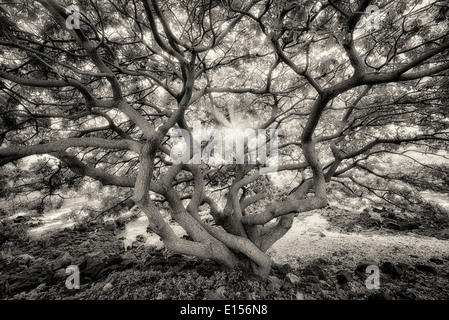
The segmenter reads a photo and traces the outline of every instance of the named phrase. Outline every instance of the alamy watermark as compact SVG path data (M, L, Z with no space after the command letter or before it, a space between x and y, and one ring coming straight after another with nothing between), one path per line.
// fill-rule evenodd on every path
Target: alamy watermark
M70 290L75 289L80 289L80 272L78 266L74 265L71 265L66 268L66 274L69 274L69 277L66 279L65 284L66 288Z
M365 9L365 14L368 15L366 19L365 26L366 29L371 30L375 29L376 30L380 29L380 17L379 12L380 10L378 6L374 5L370 5ZM65 23L67 28L71 30L74 29L80 29L80 8L76 5L69 5L65 10L69 15L66 19Z
M248 155L246 164L261 164L267 166L259 168L260 174L266 174L272 172L276 172L278 167L278 134L277 129L235 129L225 128L223 132L217 129L211 128L203 130L199 121L193 122L192 139L188 131L184 129L172 129L170 133L170 141L173 146L170 153L170 160L175 164L199 164L204 163L212 165L227 164L233 164L235 159L236 164L245 164L245 152ZM269 152L267 155L267 145L269 145ZM207 145L202 144L208 141Z
M65 23L66 27L70 30L75 29L80 29L80 10L78 6L76 5L69 5L65 10L68 15L69 13L69 15L66 19Z
M369 275L365 281L366 288L371 290L374 289L380 289L380 273L379 268L375 265L369 265L366 269L366 273L369 274Z
M371 5L366 8L365 13L365 14L369 15L367 16L365 25L366 29L371 30L375 29L376 30L380 29L380 18L379 13L380 9L375 5Z

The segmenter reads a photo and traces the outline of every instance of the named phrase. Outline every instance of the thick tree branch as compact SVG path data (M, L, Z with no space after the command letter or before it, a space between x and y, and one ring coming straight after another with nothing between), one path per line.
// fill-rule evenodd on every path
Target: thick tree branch
M66 139L62 139L55 142L51 142L43 144L24 146L12 146L0 149L0 156L4 157L19 156L25 156L41 154L46 154L67 149L73 147L94 147L108 149L114 149L131 150L137 153L140 149L140 145L138 142L126 140L110 140L98 138L68 138Z

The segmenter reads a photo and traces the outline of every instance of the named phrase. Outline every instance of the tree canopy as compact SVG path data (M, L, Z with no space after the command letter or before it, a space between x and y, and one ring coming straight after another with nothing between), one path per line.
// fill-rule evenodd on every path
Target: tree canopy
M405 178L378 168L379 154L405 153L410 146L434 153L447 151L448 131L449 7L446 1L292 0L180 0L80 0L76 2L48 0L6 1L0 6L0 164L3 168L3 198L38 189L51 198L60 191L77 190L83 179L93 179L104 185L117 203L129 198L148 216L150 229L162 238L167 249L218 261L231 267L243 265L264 276L269 273L271 262L266 251L290 229L295 215L328 206L328 196L337 188L360 196L366 191L398 206L413 201L407 192L391 189L390 181L395 180L417 185L427 174ZM248 129L276 129L277 136L266 136L266 151L277 142L276 173L263 174L260 169L268 165L262 161L239 163L174 163L172 156L177 145L170 135L176 128L189 133L191 144L200 144L193 131L194 122L226 133ZM166 205L171 216L189 235L188 239L178 238L160 211ZM5 170L14 170L26 183L18 187ZM418 170L440 170L447 189L447 167L429 168L424 165ZM29 167L25 168L26 159L38 155L48 155ZM202 205L208 206L213 223L199 214ZM287 176L294 182L291 188L286 187ZM247 137L244 153L251 153ZM199 147L211 152L206 142ZM190 157L196 156L191 145Z

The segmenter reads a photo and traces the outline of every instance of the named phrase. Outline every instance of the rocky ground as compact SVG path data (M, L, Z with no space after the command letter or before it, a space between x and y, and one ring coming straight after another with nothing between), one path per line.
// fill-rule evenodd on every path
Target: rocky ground
M417 251L395 253L394 245L387 253L379 257L361 254L357 255L336 244L331 254L324 253L319 256L297 256L284 261L277 259L271 274L266 281L237 269L227 270L212 262L184 256L150 247L144 246L145 238L139 235L129 248L125 248L118 236L123 229L125 221L104 224L86 223L34 240L23 235L26 218L20 217L13 220L1 222L0 231L1 256L0 261L0 299L43 299L47 300L66 299L214 299L268 299L311 300L420 299L449 299L449 244L445 249L431 251L421 254ZM445 246L449 237L449 220L441 216L416 217L408 219L390 214L384 210L368 211L357 214L327 208L318 214L329 223L326 230L307 230L315 233L308 247L313 251L314 245L318 246L320 239L325 242L321 246L332 246L330 232L337 232L355 236L362 234L412 236L419 241L435 241L440 246ZM375 264L380 267L380 289L366 289L366 266ZM77 265L80 271L80 288L70 290L64 285L67 278L66 269L68 265ZM279 252L272 251L272 254L279 256Z

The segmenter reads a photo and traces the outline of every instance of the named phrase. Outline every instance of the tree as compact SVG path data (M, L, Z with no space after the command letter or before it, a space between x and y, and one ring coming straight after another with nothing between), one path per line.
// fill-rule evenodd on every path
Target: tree
M364 188L379 196L382 186L370 186L361 176L371 175L387 181L395 178L377 171L379 154L401 152L401 145L447 151L448 108L449 32L445 1L378 1L375 8L372 1L238 0L219 1L81 0L74 6L68 1L42 0L6 1L0 9L1 87L0 166L10 166L31 155L47 155L50 162L33 168L46 168L40 175L40 186L47 182L46 192L51 195L60 186L84 178L97 180L105 186L114 186L117 199L131 198L148 217L150 229L162 238L167 249L217 261L230 267L243 266L262 276L268 276L272 263L266 251L290 229L295 215L328 206L328 194L338 186ZM173 129L184 129L190 139L189 158L193 158L195 145L210 153L206 142L201 144L193 129L195 122L218 129L277 129L280 142L277 149L277 176L290 172L296 182L296 188L275 190L274 175L261 173L264 161L240 163L222 164L173 161L174 148L179 147L170 137ZM168 204L171 216L189 234L189 239L178 238L161 214L161 204ZM199 214L201 205L207 205L214 222L207 221ZM267 149L277 141L273 135L265 141ZM252 153L248 137L244 146L244 154ZM383 198L397 204L398 198Z

